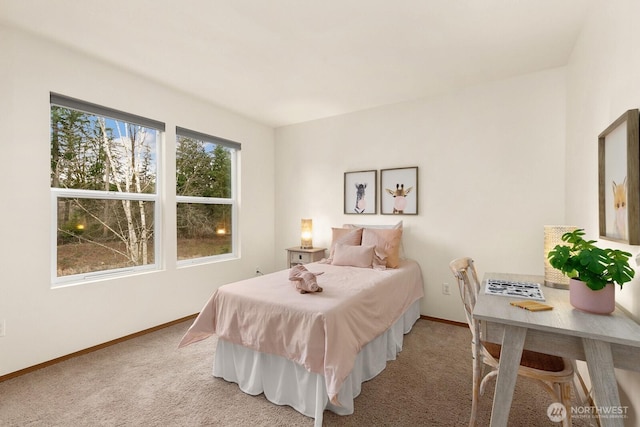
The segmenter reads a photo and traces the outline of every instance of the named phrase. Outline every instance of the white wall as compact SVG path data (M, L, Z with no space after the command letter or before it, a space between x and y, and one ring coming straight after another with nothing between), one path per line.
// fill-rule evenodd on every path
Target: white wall
M404 245L406 254L420 263L424 278L426 295L421 314L446 319L465 321L455 285L450 296L442 295L442 282L455 283L447 265L451 259L463 256L475 257L480 274L491 271L543 274L543 225L564 222L565 68L560 68L466 89L434 98L420 100L279 128L276 133L276 251L281 250L280 267L285 267L285 248L299 244L300 218L314 219L314 246L328 246L331 242L331 228L346 223L394 223L402 218L405 226ZM343 172L419 166L419 214L399 216L385 215L343 215Z
M213 290L219 285L251 276L258 264L265 272L274 270L273 244L274 240L274 133L272 129L91 58L9 28L0 26L0 145L0 183L4 206L0 223L0 319L6 319L6 336L0 339L0 375L8 373L198 312ZM51 220L49 180L50 159L49 146L49 95L51 91L165 122L167 129L163 154L167 165L166 188L175 188L174 154L176 125L215 135L242 143L241 162L241 260L177 269L175 259L175 199L169 189L163 198L166 210L163 227L166 244L160 256L164 263L164 270L135 276L57 289L50 289L50 232Z
M604 2L593 2L588 18L572 55L568 68L566 180L567 186L567 221L585 227L591 238L598 239L598 168L597 143L598 135L628 109L640 108L640 58L638 46L637 19L640 14L640 3L636 0L616 0ZM618 380L623 404L632 406L631 415L624 425L640 425L640 374L633 372L618 371ZM640 273L632 283L626 284L621 291L617 290L616 301L632 313L636 321L640 321ZM638 246L618 245L608 241L601 241L606 246L627 250L635 255L639 252Z
M598 238L598 135L628 109L640 108L640 57L636 39L634 13L640 12L640 4L636 1L617 0L612 2L596 2L573 53L568 72L567 157L566 161L567 177L567 219L589 231L592 238ZM640 273L632 284L628 284L617 295L617 301L634 314L640 320ZM638 254L640 250L638 246L619 245L606 241L601 242L607 246L616 247Z

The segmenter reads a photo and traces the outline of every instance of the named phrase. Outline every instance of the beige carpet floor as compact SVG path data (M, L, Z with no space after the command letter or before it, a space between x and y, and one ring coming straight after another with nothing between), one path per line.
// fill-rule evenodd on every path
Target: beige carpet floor
M215 337L179 350L177 345L191 321L185 322L32 372L0 383L0 426L313 426L313 420L286 406L275 406L263 397L244 394L236 385L211 376L216 341ZM355 414L341 417L325 410L324 426L467 426L471 403L471 385L470 332L464 327L421 319L406 336L403 350L395 361L391 361L380 375L364 384L362 392L355 402ZM518 378L509 425L520 426L555 426L547 417L546 410L551 401L539 386ZM489 425L493 381L480 402L478 426ZM574 426L590 425L587 420L574 420Z

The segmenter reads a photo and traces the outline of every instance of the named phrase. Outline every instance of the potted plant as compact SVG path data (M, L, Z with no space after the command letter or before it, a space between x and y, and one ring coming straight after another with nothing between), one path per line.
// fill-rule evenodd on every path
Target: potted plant
M573 306L582 310L602 314L607 314L613 312L615 308L615 292L614 283L622 288L623 284L632 280L636 272L629 264L631 253L615 249L597 247L594 240L586 240L582 237L586 234L582 228L562 235L562 241L569 245L558 245L548 253L549 263L570 278L570 301Z

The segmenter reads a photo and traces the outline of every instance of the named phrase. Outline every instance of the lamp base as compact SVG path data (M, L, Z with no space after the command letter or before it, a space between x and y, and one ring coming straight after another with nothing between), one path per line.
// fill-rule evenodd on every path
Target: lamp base
M568 290L569 288L569 284L559 283L554 282L546 280L544 282L544 286L548 287L561 289Z
M313 246L305 246L301 245L300 248L303 249L313 249Z

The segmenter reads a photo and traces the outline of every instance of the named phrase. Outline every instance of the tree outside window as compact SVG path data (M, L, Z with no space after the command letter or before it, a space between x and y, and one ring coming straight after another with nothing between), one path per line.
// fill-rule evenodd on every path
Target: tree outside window
M182 262L207 259L211 257L229 256L235 254L235 214L236 206L233 183L236 148L239 144L184 129L177 128L176 165L177 225L177 248L178 260Z
M91 110L110 110L70 99L70 104L87 108L78 109L67 106L67 98L52 95L51 116L51 186L55 215L55 271L52 275L54 283L83 280L105 272L116 273L144 267L155 267L157 207L157 147L162 129L96 113ZM116 112L116 116L126 117L126 113Z

